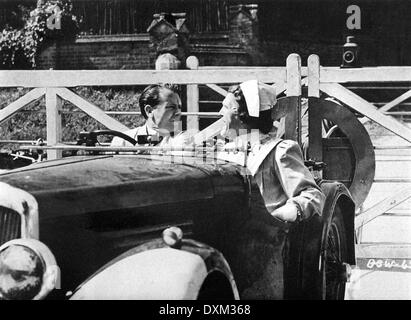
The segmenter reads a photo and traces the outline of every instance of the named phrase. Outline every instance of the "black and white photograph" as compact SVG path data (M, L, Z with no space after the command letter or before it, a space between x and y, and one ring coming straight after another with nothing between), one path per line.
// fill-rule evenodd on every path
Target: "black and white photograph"
M256 314L255 300L411 300L411 1L385 0L0 0L0 300L155 300L158 304L150 310L160 318L221 316L247 318ZM185 304L198 299L199 304Z

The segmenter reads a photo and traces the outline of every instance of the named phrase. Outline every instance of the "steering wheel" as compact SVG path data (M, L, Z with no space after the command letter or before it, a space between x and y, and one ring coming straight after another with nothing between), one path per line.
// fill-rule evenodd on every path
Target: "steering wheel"
M119 137L127 141L133 145L133 146L137 144L137 141L131 137L121 132L113 130L94 130L96 131L86 132L87 131L80 132L79 137L77 141L77 145L81 145L85 144L87 146L95 146L98 142L97 137L101 135L110 135Z

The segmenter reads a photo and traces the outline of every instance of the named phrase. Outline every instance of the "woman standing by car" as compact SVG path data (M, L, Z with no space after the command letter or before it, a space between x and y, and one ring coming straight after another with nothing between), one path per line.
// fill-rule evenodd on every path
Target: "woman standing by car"
M223 102L223 106L220 112L223 116L224 122L224 128L221 134L232 140L226 147L242 145L250 146L251 150L247 163L247 167L257 183L264 201L266 209L272 217L288 222L292 222L308 218L315 214L321 215L325 200L325 196L315 182L309 170L305 167L302 153L298 144L290 140L283 140L276 138L276 129L273 125L273 121L276 120L276 93L273 87L255 80L251 80L230 88L229 92ZM256 132L258 139L253 139Z

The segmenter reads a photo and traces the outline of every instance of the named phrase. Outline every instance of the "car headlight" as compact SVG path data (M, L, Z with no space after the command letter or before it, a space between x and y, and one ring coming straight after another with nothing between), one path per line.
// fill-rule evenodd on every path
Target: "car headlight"
M32 239L14 239L3 244L0 248L0 299L11 300L18 300L41 299L47 296L48 293L59 286L59 269L53 254L47 246L38 240Z

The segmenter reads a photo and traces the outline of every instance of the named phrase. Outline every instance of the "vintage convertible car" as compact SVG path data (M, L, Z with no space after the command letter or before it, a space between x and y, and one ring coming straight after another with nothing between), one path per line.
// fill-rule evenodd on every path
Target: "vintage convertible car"
M160 155L134 154L100 154L76 156L37 163L1 174L0 181L3 185L22 190L22 195L30 197L32 204L24 206L24 212L13 211L0 202L0 263L5 264L7 254L19 256L22 247L29 248L30 255L22 254L19 262L8 262L9 273L17 283L28 275L37 279L37 284L30 294L19 287L15 288L12 298L88 299L344 299L345 284L349 277L349 266L355 264L354 241L354 218L355 204L345 184L332 180L317 181L327 197L323 214L298 223L286 223L274 220L267 214L254 214L258 201L250 201L251 195L258 188L239 164L221 159L202 161L207 155L197 153L191 156L171 158ZM25 264L22 276L17 264ZM6 289L0 287L4 299Z

